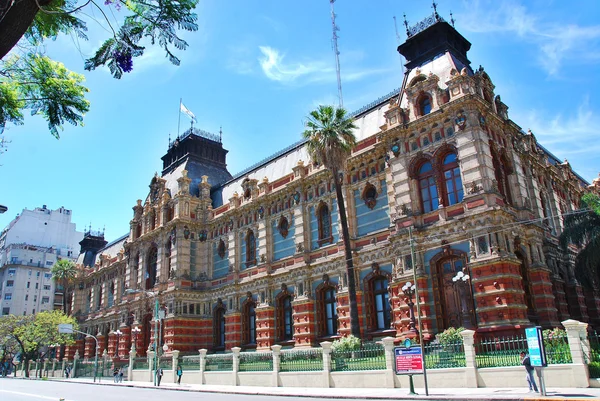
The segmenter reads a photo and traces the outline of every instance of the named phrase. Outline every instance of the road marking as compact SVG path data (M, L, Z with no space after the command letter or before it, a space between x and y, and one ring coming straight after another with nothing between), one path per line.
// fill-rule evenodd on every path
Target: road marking
M50 400L56 401L56 397L43 396L36 394L28 393L13 391L4 390L0 390L0 393L7 393L25 396L33 397ZM71 401L66 399L65 399L65 401Z

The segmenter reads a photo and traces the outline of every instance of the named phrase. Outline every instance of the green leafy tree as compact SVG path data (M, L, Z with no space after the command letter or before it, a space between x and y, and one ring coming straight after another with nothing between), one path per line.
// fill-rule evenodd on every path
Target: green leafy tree
M63 313L68 314L69 293L71 285L73 284L76 278L77 274L77 269L75 264L71 261L67 259L60 259L52 266L51 271L53 279L57 285L62 286L63 292Z
M23 123L23 114L26 109L33 115L41 115L47 120L50 133L57 138L65 121L74 125L83 125L83 116L89 109L89 103L85 98L88 89L83 86L84 76L70 71L61 63L50 59L42 53L40 45L47 39L54 39L61 34L75 34L81 39L86 39L87 25L85 18L91 12L100 11L112 35L106 39L92 57L85 61L85 70L91 70L106 65L115 78L121 78L124 73L133 71L133 58L142 56L145 50L144 43L160 46L173 64L179 65L180 61L173 53L173 49L184 50L189 46L179 35L178 30L194 31L198 29L196 15L193 11L198 0L106 0L102 2L91 0L0 0L0 134L8 123L19 125ZM112 8L125 13L121 26L113 26L107 17L108 8Z
M46 358L52 347L59 345L70 345L75 343L72 334L60 334L58 331L58 325L63 323L72 324L75 329L79 328L74 318L67 316L61 311L53 310L55 311L43 311L35 315L21 316L10 315L0 318L0 338L10 338L16 343L25 367L25 377L29 377L29 361L38 359L42 360Z
M350 307L351 334L359 338L361 337L360 331L356 293L356 282L354 272L353 261L344 200L342 190L342 180L341 176L345 168L347 159L356 144L356 139L352 131L357 128L352 118L348 117L345 109L321 105L318 109L311 112L307 118L306 127L303 136L306 140L307 149L312 159L327 168L332 175L335 187L343 238L348 279Z
M588 287L598 287L600 284L600 197L598 194L588 193L581 198L580 209L584 212L571 214L566 217L564 223L564 229L560 237L560 241L561 245L566 252L570 243L580 249L575 261L575 276L580 282Z

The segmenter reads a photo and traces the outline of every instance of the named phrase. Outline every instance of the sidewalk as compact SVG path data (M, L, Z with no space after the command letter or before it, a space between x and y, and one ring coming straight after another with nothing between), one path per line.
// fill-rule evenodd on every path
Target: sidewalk
M233 394L283 396L324 398L397 400L400 398L408 400L416 399L439 400L486 400L491 399L496 401L505 400L521 400L532 401L540 399L545 400L567 400L571 401L590 400L600 400L600 388L557 388L551 387L547 389L547 396L543 397L536 393L528 393L526 387L518 388L432 388L429 392L429 397L425 396L425 392L423 388L414 389L419 394L415 396L408 395L408 389L402 388L397 389L379 388L321 388L277 387L231 386L188 384L178 384L162 382L159 390L207 392ZM153 383L147 382L131 382L115 383L109 378L99 383L87 378L62 380L76 383L149 388L154 388Z

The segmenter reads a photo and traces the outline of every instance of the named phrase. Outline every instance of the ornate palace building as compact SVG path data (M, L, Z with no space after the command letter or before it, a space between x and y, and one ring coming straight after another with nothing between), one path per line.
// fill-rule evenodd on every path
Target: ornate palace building
M473 70L467 55L471 43L436 14L408 32L408 40L397 49L407 60L403 87L355 112L357 142L342 178L355 268L360 326L365 338L414 336L411 315L414 303L419 301L426 340L449 327L470 327L485 336L518 331L532 325L554 327L570 317L600 328L600 292L579 286L573 274L574 253L564 254L556 242L566 214L575 211L585 191L600 191L600 179L590 185L537 142L533 132L525 132L509 118L508 111L483 67ZM350 332L347 276L335 192L330 172L312 162L302 141L233 177L226 168L226 151L220 137L193 128L171 143L163 159L163 172L151 179L147 196L134 205L129 234L109 244L90 233L82 240L81 275L75 289L71 307L85 332L99 336L101 352L126 356L134 340L139 355L154 345L153 315L156 297L165 316L160 322L158 345L191 354L202 348L217 351L239 346L245 349L265 349L274 344L306 347ZM66 352L89 357L94 353L93 343L80 340ZM415 300L404 288L415 272L420 298ZM411 237L416 251L411 258Z

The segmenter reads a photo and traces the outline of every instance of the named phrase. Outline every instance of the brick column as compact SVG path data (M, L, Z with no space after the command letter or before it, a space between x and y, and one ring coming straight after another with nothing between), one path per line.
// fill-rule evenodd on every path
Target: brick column
M475 331L471 330L464 330L459 333L462 337L463 343L466 362L465 381L465 387L470 388L478 388L477 373L476 354L474 344L474 339Z
M241 335L241 312L232 312L225 315L225 324L226 328L225 339L225 345L226 349L232 349L241 345L242 340Z
M307 296L300 296L292 301L294 326L294 333L295 347L311 347L316 342L315 321L315 315L314 311L315 301Z
M257 350L267 350L274 344L275 338L275 308L267 304L261 304L255 308L256 318L256 334Z
M586 330L587 330L588 323L582 323L571 319L562 322L562 324L565 328L567 335L570 350L572 358L572 364L569 366L573 376L572 380L575 387L589 387L589 373L585 362L582 344L582 338L587 338Z
M323 368L323 387L327 388L331 387L330 382L331 362L332 342L321 342L320 344L322 348Z

